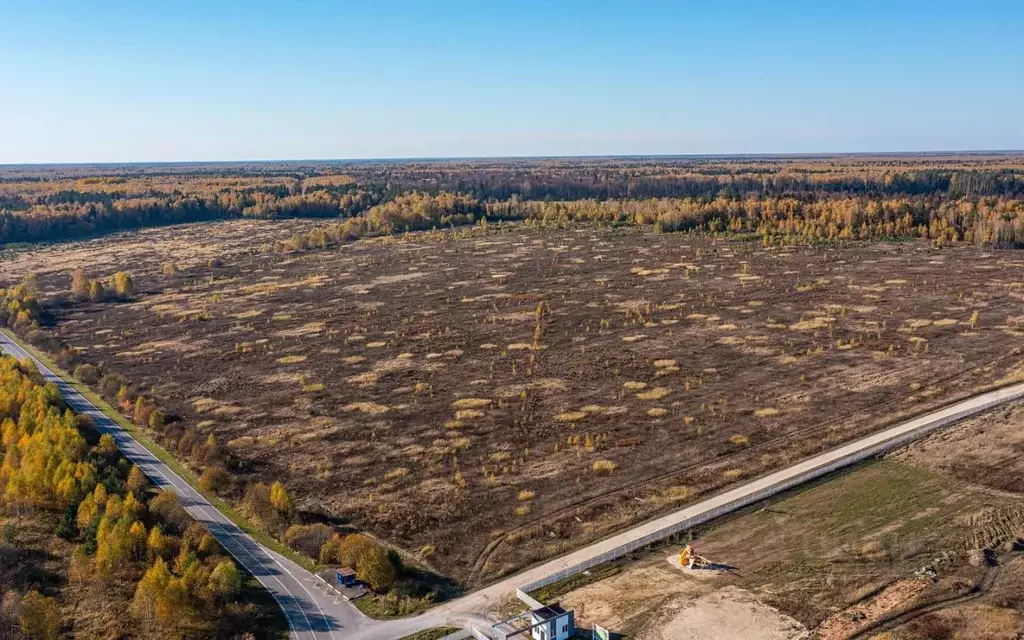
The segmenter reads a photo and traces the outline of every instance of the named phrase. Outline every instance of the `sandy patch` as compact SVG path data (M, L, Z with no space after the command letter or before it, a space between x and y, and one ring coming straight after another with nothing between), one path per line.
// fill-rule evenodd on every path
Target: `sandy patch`
M810 632L797 621L760 602L748 591L735 587L727 586L692 602L667 619L660 620L636 635L637 640L717 640L732 639L759 640L789 640L810 638Z

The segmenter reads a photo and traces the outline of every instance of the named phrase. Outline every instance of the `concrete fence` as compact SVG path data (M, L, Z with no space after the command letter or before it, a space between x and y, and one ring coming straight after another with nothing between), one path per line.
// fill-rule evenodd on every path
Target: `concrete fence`
M877 444L836 459L809 470L780 481L763 489L681 521L580 563L524 585L517 589L517 595L526 602L525 597L536 602L528 593L586 571L591 568L613 560L742 508L756 503L845 467L895 449L965 417L976 414L1013 399L1024 397L1024 389L1020 389L1010 396L995 397L979 405L974 405L952 414L935 419L909 431L892 437Z

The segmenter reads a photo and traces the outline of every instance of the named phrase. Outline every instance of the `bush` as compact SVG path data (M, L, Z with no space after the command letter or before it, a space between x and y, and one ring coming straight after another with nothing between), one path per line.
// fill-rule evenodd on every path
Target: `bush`
M218 466L212 466L204 469L199 479L199 483L201 488L206 491L211 491L218 494L230 487L232 479L231 475L223 468Z
M119 271L113 275L111 282L113 288L118 296L123 298L131 295L134 290L134 283L130 275L127 272Z
M357 577L368 584L376 591L386 590L392 587L398 579L400 566L400 561L395 553L376 545L371 545L363 550L358 557L356 564Z
M358 560L364 551L376 545L373 541L363 534L353 534L344 537L337 549L336 560L339 564L355 568L357 567Z
M321 563L347 566L355 569L358 578L376 590L386 590L392 587L398 579L402 570L401 559L392 551L382 547L365 535L361 534L354 534L342 537L336 534L322 544L319 555Z
M151 414L155 410L155 405L140 395L136 400L132 416L134 422L139 425L142 426L148 425Z
M74 377L83 383L89 385L96 384L99 380L99 371L93 364L82 364L75 368L73 372Z
M102 302L106 297L106 291L100 280L91 280L89 287L89 292L88 297L91 302Z
M285 523L282 519L280 513L274 507L271 500L271 488L264 483L256 482L248 486L243 503L246 511L259 522L271 533L280 533Z
M332 537L332 529L328 526L321 523L306 525L293 525L286 530L283 537L285 544L313 559L319 558L321 550Z
M99 384L100 391L103 396L109 400L116 398L119 391L126 383L122 375L110 373L105 375L100 379Z
M161 490L150 502L149 506L150 512L160 518L172 531L180 533L186 530L193 520L181 505L176 494L169 491Z
M216 567L211 574L208 582L211 593L221 602L229 601L235 598L241 590L242 585L241 574L234 562L227 560L223 560Z
M54 598L42 595L33 589L22 600L18 619L19 627L24 636L33 640L50 640L60 637L61 620L60 607Z
M344 539L340 534L335 533L324 543L319 551L319 560L321 564L340 564L339 555L339 551Z

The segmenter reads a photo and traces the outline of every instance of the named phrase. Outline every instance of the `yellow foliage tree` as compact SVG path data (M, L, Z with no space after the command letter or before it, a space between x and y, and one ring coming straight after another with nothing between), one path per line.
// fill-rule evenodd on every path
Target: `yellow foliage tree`
M41 594L34 590L30 590L23 598L18 622L22 634L31 640L54 640L60 637L61 620L60 609L55 599Z
M284 516L290 515L292 510L292 498L286 489L280 481L276 481L271 485L270 494L270 502L274 509Z
M90 280L88 275L84 268L80 266L73 270L71 274L71 290L73 295L80 299L85 299L89 297L90 289Z
M121 297L128 297L134 290L134 283L130 275L126 272L122 271L117 271L112 278L112 285L117 295Z

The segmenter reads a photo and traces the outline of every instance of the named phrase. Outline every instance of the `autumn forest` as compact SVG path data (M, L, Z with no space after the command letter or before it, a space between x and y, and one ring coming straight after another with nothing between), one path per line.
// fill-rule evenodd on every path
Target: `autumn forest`
M1017 154L964 154L960 155L879 155L748 157L690 157L312 162L241 164L9 167L0 169L0 244L72 239L121 230L178 223L237 218L322 218L335 220L307 240L315 243L340 242L358 237L453 226L487 220L526 220L547 224L586 223L652 225L660 232L699 231L720 234L757 234L766 245L876 238L927 238L939 244L962 242L990 246L1024 246L1024 156Z

